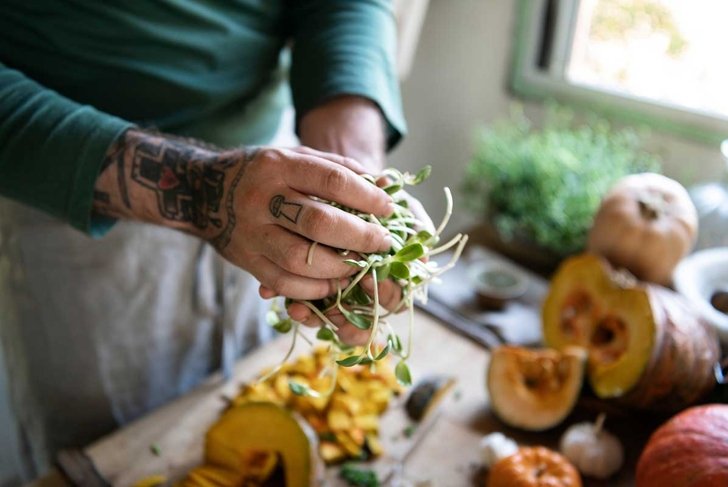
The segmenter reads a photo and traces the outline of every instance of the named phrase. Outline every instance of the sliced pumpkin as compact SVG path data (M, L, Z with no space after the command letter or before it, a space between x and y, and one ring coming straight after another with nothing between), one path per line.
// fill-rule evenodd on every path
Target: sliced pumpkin
M316 435L307 423L288 410L271 403L248 403L227 410L222 416L207 432L205 446L205 463L226 472L253 473L265 474L271 471L271 455L280 456L283 467L286 487L301 487L316 485L322 469L318 455ZM213 472L203 472L208 475Z
M492 351L487 376L487 384L491 409L505 424L525 430L538 431L556 426L571 412L575 405L582 387L587 354L585 350L579 347L570 347L561 352L550 349L533 349L511 346L501 346Z
M712 331L682 296L658 285L642 283L623 271L615 271L604 259L592 254L583 254L564 261L553 278L543 307L543 332L545 345L559 349L573 345L585 347L589 352L588 380L596 395L602 398L619 398L623 403L640 408L678 410L700 399L714 384L713 367L719 356L718 343Z

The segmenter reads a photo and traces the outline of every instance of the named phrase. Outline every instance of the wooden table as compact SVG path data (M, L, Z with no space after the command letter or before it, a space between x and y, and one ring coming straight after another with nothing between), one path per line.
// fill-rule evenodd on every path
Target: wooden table
M593 419L595 411L586 400L562 426L546 433L524 433L506 427L490 414L485 384L485 373L489 355L486 349L455 333L421 311L416 311L417 330L410 365L415 380L430 374L448 374L457 378L456 392L442 407L440 416L404 464L405 478L414 482L429 481L432 486L460 486L483 485L484 475L480 466L479 441L483 435L493 431L502 431L523 444L543 444L554 448L564 428L578 419ZM197 463L201 457L202 440L206 429L217 417L224 406L223 395L233 395L239 383L252 380L262 368L275 364L282 358L288 345L288 337L281 337L244 358L236 366L233 380L226 383L216 376L192 392L88 446L84 451L104 478L114 485L127 486L150 474L164 474L173 478ZM622 415L618 412L607 420L607 426L625 440L627 464L618 477L606 482L585 481L586 486L632 486L634 464L644 442L656 423L652 420ZM404 327L405 316L394 319L395 326ZM161 453L158 457L149 449L152 444L157 445ZM52 478L46 477L41 485L48 485Z

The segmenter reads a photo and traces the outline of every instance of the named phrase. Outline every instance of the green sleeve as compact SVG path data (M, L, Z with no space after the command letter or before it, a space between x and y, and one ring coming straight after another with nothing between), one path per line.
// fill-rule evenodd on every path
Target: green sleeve
M392 148L406 132L396 71L396 25L391 1L383 0L293 0L289 19L294 43L290 77L294 104L300 120L301 115L327 98L340 94L349 94L362 96L372 100L380 107L388 126L388 147Z
M0 194L34 207L68 222L75 227L90 234L99 234L108 228L110 222L106 219L91 220L94 184L107 149L131 124L90 107L78 104L40 85L16 70L11 69L0 63Z

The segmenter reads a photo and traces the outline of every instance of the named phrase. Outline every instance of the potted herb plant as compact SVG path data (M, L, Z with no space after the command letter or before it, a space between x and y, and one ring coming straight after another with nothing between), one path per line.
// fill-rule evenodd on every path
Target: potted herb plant
M486 226L496 238L495 247L520 263L548 273L566 256L583 250L590 224L603 196L616 180L628 174L646 171L659 172L658 157L643 150L639 134L632 128L615 129L605 119L591 115L582 123L576 123L572 111L550 103L542 127L536 128L519 107L514 108L510 118L478 130L474 153L466 169L463 188L464 204L486 222Z

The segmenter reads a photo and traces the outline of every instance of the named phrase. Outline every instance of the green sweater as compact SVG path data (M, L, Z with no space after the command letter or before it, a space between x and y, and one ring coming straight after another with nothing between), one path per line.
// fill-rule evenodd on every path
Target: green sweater
M344 93L364 96L378 103L388 123L390 147L398 141L405 129L394 64L396 31L391 5L387 0L148 0L105 2L92 0L5 0L0 3L0 194L41 209L88 233L102 233L108 225L91 223L93 186L106 150L125 129L135 125L199 137L221 145L262 144L274 133L288 96L284 88L283 49L292 40L289 76L293 102L298 116L328 97Z

